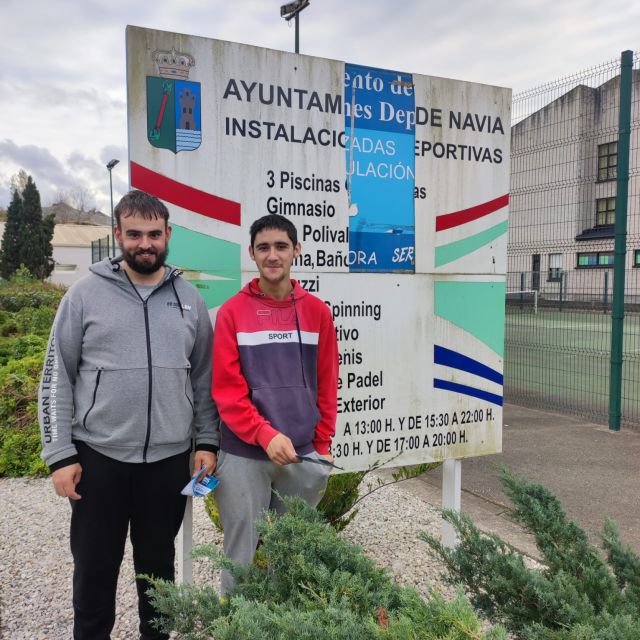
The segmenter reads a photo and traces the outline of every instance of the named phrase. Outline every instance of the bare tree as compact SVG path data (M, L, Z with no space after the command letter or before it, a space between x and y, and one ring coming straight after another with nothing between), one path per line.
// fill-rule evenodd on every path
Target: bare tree
M20 195L24 190L26 186L29 177L27 173L24 169L20 169L18 173L14 174L10 179L9 183L10 191L12 194L16 192Z
M56 205L63 204L71 207L70 203L71 199L68 191L63 189L58 189L55 193L50 200L50 205Z
M92 191L86 187L78 185L73 188L69 193L69 198L71 206L82 212L84 212L95 209L95 200Z

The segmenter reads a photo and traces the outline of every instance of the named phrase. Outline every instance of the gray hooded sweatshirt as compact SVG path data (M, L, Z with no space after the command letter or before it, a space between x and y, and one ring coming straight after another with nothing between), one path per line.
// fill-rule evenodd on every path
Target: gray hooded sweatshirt
M216 450L219 442L219 417L211 396L211 364L212 326L204 301L196 289L181 278L177 269L168 267L164 278L144 301L118 264L106 259L91 266L90 274L73 285L61 301L50 336L39 393L39 417L43 446L42 458L53 470L77 461L77 452L72 440L83 441L101 454L123 462L154 462L186 451L190 448L193 423L195 429L196 449Z

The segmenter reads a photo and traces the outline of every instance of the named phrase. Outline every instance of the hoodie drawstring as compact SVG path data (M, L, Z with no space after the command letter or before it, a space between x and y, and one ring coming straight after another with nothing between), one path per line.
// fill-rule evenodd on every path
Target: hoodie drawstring
M184 318L184 313L181 301L178 295L175 285L175 279L173 276L171 279L171 284L173 291L175 297L178 303L179 309L182 317Z
M292 290L291 298L293 305L295 317L299 348L299 352L303 383L305 388L307 388L307 383L305 374L304 365L301 333L294 292Z

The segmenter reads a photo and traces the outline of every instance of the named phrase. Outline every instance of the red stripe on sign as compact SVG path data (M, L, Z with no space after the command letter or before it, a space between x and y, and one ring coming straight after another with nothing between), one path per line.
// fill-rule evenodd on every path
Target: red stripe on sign
M455 227L480 218L490 214L508 205L510 196L506 194L495 199L467 209L447 214L443 214L436 217L436 231L444 230Z
M162 175L134 162L130 162L131 178L132 187L139 189L167 202L210 218L240 226L240 204L191 187Z

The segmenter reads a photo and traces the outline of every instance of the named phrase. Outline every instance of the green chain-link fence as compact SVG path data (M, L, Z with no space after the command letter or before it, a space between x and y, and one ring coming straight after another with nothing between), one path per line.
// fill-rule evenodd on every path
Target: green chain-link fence
M507 401L587 416L595 421L604 422L608 420L611 332L612 270L584 271L575 270L560 273L560 278L548 281L548 273L523 272L509 273L507 280L505 383ZM623 364L623 424L640 427L640 289L637 284L640 274L637 270L626 272L627 293L625 307ZM541 280L539 289L530 289L537 279Z
M583 415L606 424L609 414L609 392L614 274L614 240L618 167L620 61L616 60L598 67L514 96L512 119L511 185L508 257L505 374L505 397L507 401ZM622 413L622 426L640 427L640 88L639 54L633 55L628 197L628 227L625 265Z

